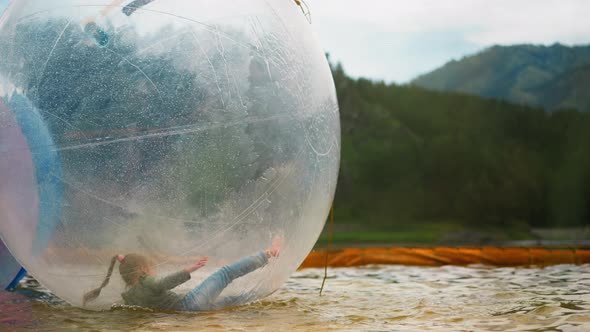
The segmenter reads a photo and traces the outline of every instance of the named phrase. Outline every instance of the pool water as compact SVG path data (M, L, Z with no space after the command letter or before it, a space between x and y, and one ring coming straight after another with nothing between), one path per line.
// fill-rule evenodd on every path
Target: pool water
M148 310L119 307L103 312L84 311L67 305L47 292L31 278L22 281L19 291L37 294L40 299L33 300L17 294L0 293L0 330L37 331L118 331L123 330L148 331L393 331L590 331L590 265L560 265L544 268L493 268L481 266L462 267L450 266L436 268L396 266L370 266L366 267L329 269L323 296L318 296L324 269L306 269L296 272L281 289L269 297L249 305L217 312L191 313L156 312Z

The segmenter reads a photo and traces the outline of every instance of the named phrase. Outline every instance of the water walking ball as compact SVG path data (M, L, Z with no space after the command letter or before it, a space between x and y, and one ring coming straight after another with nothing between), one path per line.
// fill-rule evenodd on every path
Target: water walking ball
M181 293L194 287L220 267L269 246L274 236L281 235L284 241L280 257L271 259L268 265L231 283L221 296L235 296L238 305L266 296L281 286L308 254L322 229L333 198L339 162L340 144L339 112L329 65L301 10L292 0L134 0L54 0L14 0L0 19L0 236L16 259L48 289L73 305L82 306L82 295L103 283L111 257L117 254L138 253L149 257L158 276L175 272L205 255L210 262L174 291ZM123 282L116 272L98 298L85 307L102 310L122 301Z

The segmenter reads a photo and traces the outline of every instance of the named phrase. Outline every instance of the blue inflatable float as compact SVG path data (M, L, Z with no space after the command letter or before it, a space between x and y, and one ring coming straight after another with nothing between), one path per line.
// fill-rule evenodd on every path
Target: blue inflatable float
M0 290L13 288L26 273L26 272L18 263L12 256L1 240L0 242ZM8 4L8 0L0 0L0 15L3 13L5 8Z
M26 272L12 256L8 250L0 240L0 290L6 289L7 290L11 289L18 284L18 283L26 273Z
M60 218L61 212L61 199L63 192L61 181L62 173L59 157L48 129L40 113L24 95L15 93L9 100L0 99L0 221L5 226L15 222L27 229L34 229L35 239L30 250L33 254L40 254L46 247ZM26 272L11 255L4 243L0 242L0 289L12 289L26 273Z

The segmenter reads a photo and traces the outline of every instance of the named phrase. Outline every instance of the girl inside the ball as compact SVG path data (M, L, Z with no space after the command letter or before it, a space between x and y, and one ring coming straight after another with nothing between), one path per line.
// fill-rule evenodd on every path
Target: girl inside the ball
M204 281L186 294L178 294L170 290L188 281L191 277L191 273L204 266L208 262L206 257L200 259L179 271L162 278L156 278L151 261L147 257L138 254L116 255L112 258L106 277L99 287L83 295L84 306L98 297L102 289L108 284L116 262L120 263L119 272L127 288L125 292L121 294L125 304L154 309L184 311L194 311L211 310L227 306L236 303L239 298L233 297L219 297L220 293L234 280L258 269L266 265L270 259L279 255L282 241L281 237L276 236L269 248L225 266L214 273Z

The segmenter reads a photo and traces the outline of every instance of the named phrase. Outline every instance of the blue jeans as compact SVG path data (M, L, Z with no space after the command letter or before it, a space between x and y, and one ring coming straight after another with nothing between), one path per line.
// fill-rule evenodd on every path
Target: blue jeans
M236 262L225 266L211 275L203 282L188 293L179 304L178 310L185 311L194 311L211 310L232 305L239 301L239 297L229 297L218 299L220 294L232 281L266 265L269 262L264 251L262 251L257 254L243 258Z

